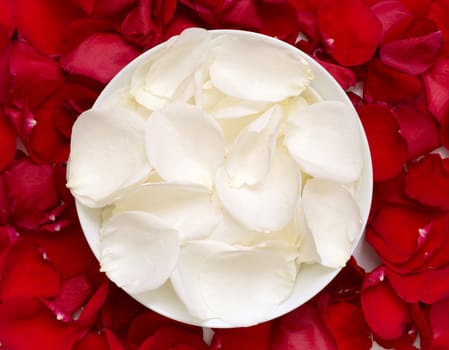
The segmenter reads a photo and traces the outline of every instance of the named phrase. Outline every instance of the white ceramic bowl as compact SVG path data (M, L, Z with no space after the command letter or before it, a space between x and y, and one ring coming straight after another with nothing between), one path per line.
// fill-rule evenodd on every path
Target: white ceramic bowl
M305 303L319 292L336 276L340 269L327 268L317 264L311 265L303 264L299 271L295 285L290 297L283 302L270 317L259 322L267 321L287 313ZM274 44L299 56L306 60L313 70L315 77L311 85L324 100L340 101L352 106L351 102L341 87L325 69L306 54L286 43L271 37L251 32L232 30L215 30L210 32L215 36L223 34L239 36L248 36ZM167 317L190 324L206 327L228 328L235 327L216 319L204 321L192 316L176 295L170 284L166 284L157 290L142 294L133 297L138 301L149 308ZM370 209L372 194L372 168L369 148L363 128L359 121L360 131L363 141L363 168L356 199L361 210L362 228L358 239L354 244L354 250L362 237ZM162 43L139 56L120 71L105 88L96 101L94 107L104 106L111 93L127 85L135 69L164 45ZM99 233L101 222L101 209L88 208L76 202L79 219L87 241L96 257L99 258Z

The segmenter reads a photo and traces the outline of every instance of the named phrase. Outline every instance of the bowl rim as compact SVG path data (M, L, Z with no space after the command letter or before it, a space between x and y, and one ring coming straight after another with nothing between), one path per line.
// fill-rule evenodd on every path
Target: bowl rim
M326 69L311 57L296 47L279 39L251 31L228 29L207 30L215 37L226 34L254 38L285 49L306 61L311 67L315 77L311 84L314 88L322 79L326 84L315 90L326 100L331 96L331 100L340 101L350 106L354 111L358 115L351 101L343 89ZM328 268L317 264L307 265L303 264L299 269L295 285L290 296L279 305L273 314L259 321L261 323L281 316L293 310L307 302L322 290L325 286L331 282L342 268ZM150 309L169 318L185 323L197 326L216 328L231 328L241 326L251 326L247 324L229 324L219 319L200 320L190 314L187 309L177 297L172 287L167 283L155 291L130 296ZM373 186L373 174L371 156L367 138L359 117L357 119L362 140L362 147L363 165L361 177L359 181L359 192L356 198L361 214L361 232L353 244L352 255L363 238L371 206ZM123 82L127 82L135 69L153 54L164 47L168 41L164 41L139 55L119 71L105 87L96 100L92 108L99 108L107 102L107 98L110 94L123 86ZM101 223L101 208L96 209L87 207L75 200L76 209L82 230L89 246L98 261L100 244L99 231ZM311 281L315 283L307 284L307 293L303 292L302 284ZM178 305L173 305L176 301L172 298L178 299ZM319 275L321 283L316 282Z

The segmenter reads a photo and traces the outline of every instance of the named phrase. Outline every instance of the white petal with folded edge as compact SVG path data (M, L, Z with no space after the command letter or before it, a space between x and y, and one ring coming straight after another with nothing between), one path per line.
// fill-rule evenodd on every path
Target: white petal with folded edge
M280 244L277 248L275 242L273 247L245 249L224 250L216 254L208 256L199 271L199 291L207 305L219 318L232 325L241 326L250 325L272 317L273 313L279 305L290 295L297 273L294 255L286 254L287 250Z
M306 223L312 234L316 249L323 265L331 267L343 267L350 257L353 249L353 243L361 233L361 220L359 207L349 192L341 185L331 181L316 179L308 180L303 191L302 202Z
M180 240L198 239L207 237L221 219L221 213L219 208L208 189L199 185L195 185L164 183L156 184L143 184L114 203L113 215L126 211L143 211L155 216L162 221L178 230Z
M101 256L100 260L101 270L106 273L108 277L127 292L131 294L135 294L158 288L168 279L177 262L179 254L178 232L154 216L143 212L130 212L122 213L112 217L103 226L100 233L101 243Z
M315 177L346 183L357 180L361 173L362 165L362 148L360 130L357 115L351 106L338 101L323 101L298 110L290 115L286 126L284 143L292 156L302 168L306 172Z
M144 180L151 173L151 167L146 157L144 135L144 119L137 113L119 108L107 108L103 109L92 109L82 113L75 123L72 130L70 159L68 165L67 177L68 181L67 186L75 197L83 204L90 207L102 207L117 199L124 191Z
M156 53L157 57L150 61L146 62L137 69L133 75L131 83L131 92L135 97L138 102L152 110L163 107L169 100L173 99L175 94L179 91L179 87L184 84L189 80L193 81L193 76L197 68L203 63L207 56L210 37L210 33L203 29L193 28L185 31L178 37L174 39L163 49ZM195 92L192 87L192 94Z
M249 230L265 231L276 231L280 230L286 226L294 216L299 194L301 179L295 163L292 159L278 150L274 155L270 170L263 181L253 186L248 186L244 185L238 188L233 186L231 181L224 167L218 169L215 183L217 195L224 209L238 222Z
M261 42L257 39L247 38L228 38L215 48L216 52L216 58L210 69L211 80L214 86L226 94L237 98L256 101L278 102L288 97L300 94L309 83L313 76L309 65L301 58L293 54L287 49Z
M280 107L276 105L268 110L257 119L242 130L240 134L231 148L225 165L227 173L231 179L232 184L237 187L243 184L254 185L263 179L269 171L282 116L282 111Z
M167 181L201 184L209 188L212 186L214 173L223 160L225 149L225 144L222 130L217 122L198 108L194 106L178 102L173 102L160 111L155 111L147 122L146 127L146 141L147 153L150 161L161 177Z

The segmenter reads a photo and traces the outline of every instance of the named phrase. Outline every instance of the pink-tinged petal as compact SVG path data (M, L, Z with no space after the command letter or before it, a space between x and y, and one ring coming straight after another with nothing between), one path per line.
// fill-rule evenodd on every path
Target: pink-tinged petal
M393 264L403 263L412 257L422 243L423 239L420 235L422 235L426 227L431 223L431 216L419 208L384 204L379 210L377 214L372 221L372 225L375 230L375 237L371 231L367 236L368 241L373 245L383 259Z
M104 333L100 333L97 331L90 331L80 340L75 344L72 350L110 350L110 349L105 336Z
M442 33L438 31L421 36L408 38L387 43L382 46L380 52L380 58L383 63L391 67L408 74L415 75L421 74L430 68L437 58L442 45Z
M321 5L318 14L318 20L321 36L325 46L330 55L339 63L346 66L357 65L367 62L373 55L381 39L382 33L382 27L380 22L368 6L361 0L345 0L337 1L325 0Z
M88 37L73 50L62 57L60 62L63 68L68 72L85 76L92 78L102 83L106 83L123 67L139 54L138 50L126 42L120 35L111 33L95 33Z
M202 350L207 350L207 345L203 342L202 336L185 328L177 326L166 326L160 328L152 335L145 340L138 350L144 350L183 349L187 350L191 349Z
M299 349L334 350L338 349L336 342L329 331L324 324L317 310L312 304L308 303L278 319L275 323L272 335L272 350Z
M16 152L16 133L13 127L8 119L4 115L2 110L0 110L0 150L1 148L0 155L0 172L7 167L13 159Z
M6 349L60 350L70 350L78 338L85 332L85 329L74 323L68 324L58 320L52 312L42 303L34 299L23 299L21 300L13 300L0 304L0 339L2 346Z
M51 55L56 55L61 53L60 49L62 34L66 25L73 20L82 15L81 11L71 4L66 2L62 2L58 0L44 0L40 1L26 0L18 0L14 2L15 4L15 17L18 30L20 34L38 50L44 54Z
M368 71L365 83L363 95L364 99L368 102L377 102L381 101L389 103L397 103L409 99L417 97L423 90L423 86L419 78L396 70L387 66L377 59L373 59L368 66Z
M449 297L449 284L440 282L445 281L449 278L449 266L438 269L428 269L419 273L413 274L400 274L391 270L387 270L387 275L393 288L400 297L406 301L412 303L419 302L419 301L430 304L442 299Z
M314 57L316 61L322 65L334 78L340 85L344 90L346 90L351 87L355 86L357 82L357 78L355 73L350 69L333 63L318 59L317 57Z
M443 45L441 53L442 56L447 56L449 53L449 21L447 20L449 15L449 0L438 0L431 3L429 11L427 17L435 23L438 29L442 32L443 40Z
M368 141L370 148L373 166L374 181L383 181L392 178L400 172L404 164L407 153L407 147L404 138L400 135L398 125L391 112L388 107L377 105L366 105L359 108L358 110Z
M394 115L399 125L401 135L405 138L407 145L408 155L407 159L410 160L426 154L440 146L440 138L438 125L433 117L426 110L420 110L414 106L410 105L402 105L396 109Z
M58 294L60 285L60 277L58 273L44 255L39 251L37 246L27 239L21 239L12 244L6 254L3 266L0 266L0 299L3 301L16 298L42 298L53 297Z
M394 339L399 337L407 331L412 322L411 313L409 307L395 292L390 285L385 273L385 268L381 266L367 275L361 293L361 303L365 318L369 326L380 338L388 340Z
M244 350L248 349L267 350L271 350L271 334L273 326L273 322L265 322L251 327L224 329L215 329L210 350Z
M36 165L26 158L23 159L9 167L5 172L5 182L8 193L11 211L12 220L17 225L29 229L34 229L38 227L46 211L58 205L60 200L54 182L54 171L52 165Z
M326 325L332 334L336 342L339 349L352 350L370 350L372 345L370 330L367 325L361 308L353 304L345 302L340 303L330 304L325 309L323 318Z
M440 121L442 120L447 108L449 104L449 58L443 57L439 57L429 71L423 75L423 78L427 101L429 111Z
M449 210L449 159L442 159L439 154L429 154L415 163L409 165L405 180L406 188L406 193L412 198L423 204L440 208L443 210Z
M383 37L387 31L400 20L411 16L411 14L407 11L402 3L398 0L383 0L377 2L371 6L371 9L376 16L379 20L382 25L382 35Z
M449 348L449 332L446 332L446 333L439 337L435 339L427 349L430 350L445 350Z

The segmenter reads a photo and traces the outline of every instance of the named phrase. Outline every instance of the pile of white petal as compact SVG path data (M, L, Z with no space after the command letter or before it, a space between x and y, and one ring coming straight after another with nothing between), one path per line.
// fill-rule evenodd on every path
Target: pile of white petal
M344 103L324 100L309 86L314 74L307 63L289 50L257 39L225 34L212 36L210 32L200 29L190 29L170 41L137 68L129 82L105 107L91 109L81 115L73 127L67 185L77 200L85 206L104 209L100 235L101 245L100 267L109 278L131 295L137 295L170 283L191 314L202 320L217 318L232 324L251 324L267 318L291 293L301 264L317 263L330 267L344 267L360 234L360 210L354 198L362 167L360 128L354 111Z

